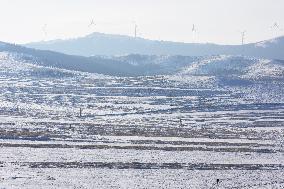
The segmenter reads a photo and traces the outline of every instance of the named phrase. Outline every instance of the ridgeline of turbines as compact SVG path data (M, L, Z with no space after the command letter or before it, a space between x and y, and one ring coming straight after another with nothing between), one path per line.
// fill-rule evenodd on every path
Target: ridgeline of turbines
M283 31L284 29L276 22L275 22L269 27L272 31L276 32ZM198 31L195 24L193 24L192 27L191 31L192 33L192 42L195 43L197 37ZM133 37L136 38L137 38L139 33L141 36L141 33L139 32L137 23L134 21L132 21L133 26L134 24ZM245 43L246 36L247 30L239 31L240 35L241 33L241 45L244 45ZM96 24L95 19L92 18L88 26L88 28L93 28L97 26L97 22ZM48 33L47 28L47 24L44 24L43 28L42 26L42 31L45 37L47 37Z

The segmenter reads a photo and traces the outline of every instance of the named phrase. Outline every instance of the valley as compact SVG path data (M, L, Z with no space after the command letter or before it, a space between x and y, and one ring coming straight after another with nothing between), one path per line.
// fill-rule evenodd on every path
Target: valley
M114 188L216 188L216 179L222 180L217 188L262 188L269 187L280 188L284 186L283 136L284 132L284 96L283 63L230 56L199 57L199 61L190 62L171 74L163 74L139 76L116 76L86 72L48 65L48 62L39 63L34 61L35 57L28 61L23 54L1 52L0 59L0 145L1 149L0 162L0 187L19 188L23 186L30 188L38 187L45 188ZM225 70L216 73L221 68Z

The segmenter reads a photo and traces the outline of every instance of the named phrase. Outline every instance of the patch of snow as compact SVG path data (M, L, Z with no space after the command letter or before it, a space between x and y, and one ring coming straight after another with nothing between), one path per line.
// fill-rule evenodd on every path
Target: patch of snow
M280 77L280 78L284 76L284 67L280 65L276 64L273 63L273 61L265 59L261 59L255 63L248 68L248 72L244 75L243 74L242 78L247 79L256 79L260 78L269 77L275 78Z

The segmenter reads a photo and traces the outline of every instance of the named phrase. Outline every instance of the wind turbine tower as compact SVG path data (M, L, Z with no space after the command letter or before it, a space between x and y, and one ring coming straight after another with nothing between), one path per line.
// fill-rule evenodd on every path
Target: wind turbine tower
M196 34L197 31L194 23L192 27L192 32L193 42L195 42Z
M134 29L134 37L137 38L137 29L138 27L136 23L135 22Z
M44 32L45 38L47 35L47 24L43 24L45 25L42 27L43 34Z
M192 32L195 32L195 25L193 23Z
M245 35L246 35L246 31L242 31L241 33L242 39L242 45L244 45Z

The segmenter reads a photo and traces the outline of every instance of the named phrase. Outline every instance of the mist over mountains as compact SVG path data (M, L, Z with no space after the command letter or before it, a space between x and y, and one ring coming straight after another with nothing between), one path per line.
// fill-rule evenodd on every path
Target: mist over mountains
M92 34L79 38L64 40L56 40L31 43L24 45L27 47L45 50L50 50L72 55L89 56L103 55L108 56L135 54L152 55L171 55L196 56L227 55L240 55L258 58L279 59L284 60L284 55L283 51L284 47L284 37L279 37L274 39L242 45L220 45L208 43L204 44L194 43L187 43L164 41L151 40L120 35L116 35L99 33L92 33Z

